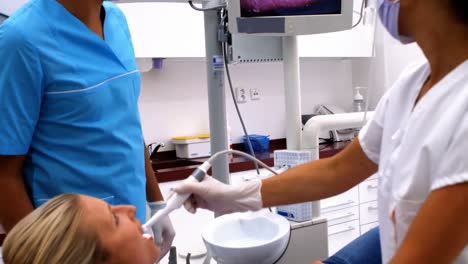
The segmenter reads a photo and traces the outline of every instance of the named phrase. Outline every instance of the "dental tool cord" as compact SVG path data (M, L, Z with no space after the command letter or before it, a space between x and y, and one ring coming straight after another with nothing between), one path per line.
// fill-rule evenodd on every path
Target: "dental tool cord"
M249 136L244 122L237 103L236 100L231 79L230 72L227 62L228 62L227 53L227 46L225 42L222 43L222 48L224 61L225 69L228 80L230 90L233 102L243 130L245 136L248 144L249 150L252 155L255 155L251 141ZM254 163L257 174L260 175L258 164L258 159L255 158ZM226 28L226 17L223 17L222 25Z
M367 6L367 0L362 0L362 3L360 11L360 15L359 20L351 27L354 28L360 24L363 19L364 8Z
M230 153L239 155L255 161L260 165L275 175L278 175L278 173L272 169L266 164L260 160L253 156L243 152L235 150L225 150L216 153L208 159L208 161L211 165L211 162L220 156L224 154L230 154ZM257 173L259 174L258 170Z
M200 8L194 5L193 2L194 1L188 1L189 4L194 10L199 11L209 11L218 10L225 7L225 5L218 6L209 8Z

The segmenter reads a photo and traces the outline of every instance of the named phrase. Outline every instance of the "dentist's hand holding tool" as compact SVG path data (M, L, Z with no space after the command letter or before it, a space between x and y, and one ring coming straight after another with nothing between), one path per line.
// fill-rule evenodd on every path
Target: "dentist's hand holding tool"
M168 215L166 214L156 223L151 227L153 234L154 244L160 248L160 257L161 259L168 253L170 249L175 236L175 231L171 221ZM150 202L149 205L151 212L151 216L155 216L159 211L163 210L166 206L166 202Z
M142 227L145 233L149 233L150 228L153 232L155 244L161 248L161 258L169 251L175 235L175 232L168 215L174 210L180 208L190 195L190 193L186 194L180 194L176 193L168 199L167 203L150 203L149 205L151 209L151 217ZM183 183L197 182L202 181L205 177L206 173L211 166L210 162L204 162L201 166L194 171Z
M184 182L172 190L178 194L193 194L184 204L186 209L191 213L195 213L197 208L207 209L219 214L226 214L235 212L254 211L262 209L262 202L261 191L262 182L258 180L249 181L234 185L229 185L222 183L210 176L205 176L202 182Z
M207 171L210 169L211 165L210 161L221 155L230 152L236 153L243 156L250 156L242 152L229 150L217 153L201 165L179 186L173 189L175 193L168 200L166 204L162 203L150 203L152 216L142 227L147 234L151 228L153 230L155 243L161 248L161 256L164 256L169 250L173 240L175 233L171 223L168 217L169 213L185 204L186 209L193 213L199 208L209 209L219 214L225 214L235 212L241 212L251 210L260 210L262 206L261 188L262 182L258 180L250 181L235 185L227 185L220 182L207 175ZM267 167L264 163L259 162L262 166Z
M205 177L206 173L211 166L210 162L220 156L229 153L233 153L251 159L255 158L243 152L232 150L225 150L215 154L206 162L199 167L204 172L203 177L190 177L198 180L186 180L180 185L173 189L176 194L185 198L184 203L186 209L190 212L195 213L197 208L201 208L211 210L218 214L226 214L236 212L254 211L262 209L263 205L262 197L261 193L262 181L258 180L249 181L234 185L229 185L222 183L210 176ZM259 164L274 174L278 174L261 161L257 160ZM197 174L197 170L192 175ZM205 163L210 166L205 166Z

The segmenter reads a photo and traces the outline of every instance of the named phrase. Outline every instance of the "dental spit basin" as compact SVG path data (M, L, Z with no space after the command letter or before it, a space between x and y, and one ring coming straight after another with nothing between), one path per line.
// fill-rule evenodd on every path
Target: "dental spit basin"
M289 240L290 232L290 224L284 217L268 212L258 212L238 213L221 216L213 220L203 232L202 236L208 251L213 258L220 264L271 264L278 260L286 249Z

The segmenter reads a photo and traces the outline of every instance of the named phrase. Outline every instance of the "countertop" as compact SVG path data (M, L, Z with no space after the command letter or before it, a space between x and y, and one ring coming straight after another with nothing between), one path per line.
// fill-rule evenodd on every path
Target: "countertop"
M199 165L209 158L185 159L179 159L175 157L175 151L168 151L166 152L156 153L156 156L161 158L152 161L153 170L155 171L156 177L159 183L174 181L184 179L190 175ZM278 139L276 140L271 140L269 152L260 153L256 153L256 157L261 160L269 166L274 166L273 151L287 148L286 147L286 139ZM229 158L229 170L231 173L255 169L254 163L245 157L234 156ZM321 144L319 154L321 158L331 157L346 147L351 141L346 142L338 142ZM243 144L234 144L233 149L244 151Z

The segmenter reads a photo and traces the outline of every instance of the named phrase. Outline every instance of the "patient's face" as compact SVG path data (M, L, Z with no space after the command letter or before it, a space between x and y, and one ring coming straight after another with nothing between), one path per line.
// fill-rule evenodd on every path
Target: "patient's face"
M143 232L139 220L135 217L136 209L132 206L110 206L102 200L86 196L80 196L84 209L83 225L96 230L103 244L104 248L108 250L110 254L110 259L105 263L131 264L129 263L154 264L159 258L159 249L154 245L153 241L142 238Z

